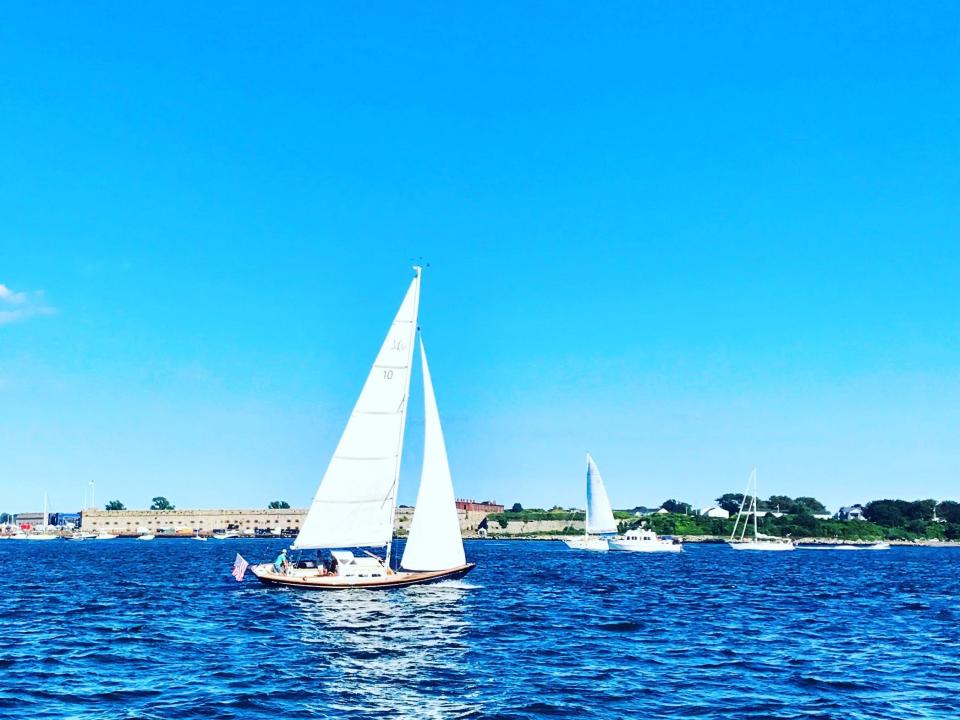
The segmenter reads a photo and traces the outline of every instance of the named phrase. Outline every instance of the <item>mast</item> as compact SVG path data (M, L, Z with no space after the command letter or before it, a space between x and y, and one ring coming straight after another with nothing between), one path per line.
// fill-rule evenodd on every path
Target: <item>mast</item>
M753 508L754 541L756 541L758 537L757 520L757 510L758 474L755 468L754 473L754 478Z
M384 564L389 568L392 550L392 542L395 529L396 503L402 457L402 452L406 421L406 415L409 408L410 385L412 374L412 349L418 329L419 304L421 285L422 266L417 265L413 266L416 275L416 288L413 302L414 306L413 313L414 323L410 337L411 361L406 377L406 382L404 396L404 417L400 427L396 453L397 459L393 484L391 490L391 510L389 518L390 532L386 547Z
M585 512L585 525L584 530L585 538L589 538L589 517L590 507L589 496L587 500ZM587 484L589 489L590 469L590 463L591 457L588 451L587 456Z
M48 518L47 510L48 512L48 496L46 490L44 493L43 527L42 533L46 534L47 530Z

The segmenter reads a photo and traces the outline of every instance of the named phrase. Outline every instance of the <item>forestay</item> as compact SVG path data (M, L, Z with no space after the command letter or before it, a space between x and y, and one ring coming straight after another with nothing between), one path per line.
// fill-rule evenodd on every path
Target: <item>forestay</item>
M420 269L416 267L416 273L379 352L315 496L303 526L294 544L294 548L336 548L386 545L392 538L394 508L409 393L410 373L419 302Z
M588 453L587 458L587 495L586 534L615 534L617 530L617 525L615 521L608 496L600 473L592 457Z
M432 571L452 568L465 564L465 558L448 459L437 405L422 338L420 344L424 392L425 417L425 428L422 473L413 517L401 564L405 570Z

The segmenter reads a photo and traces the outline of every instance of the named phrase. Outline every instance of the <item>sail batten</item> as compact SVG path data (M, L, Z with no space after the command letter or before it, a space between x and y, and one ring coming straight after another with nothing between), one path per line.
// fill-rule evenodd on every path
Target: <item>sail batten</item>
M414 343L419 301L420 273L418 269L375 359L315 496L301 530L294 544L295 548L337 548L387 545L393 532L394 499L399 475Z
M401 564L402 569L414 571L433 571L453 568L466 564L447 453L434 391L422 338L420 338L420 351L424 391L424 441L422 473L413 517Z

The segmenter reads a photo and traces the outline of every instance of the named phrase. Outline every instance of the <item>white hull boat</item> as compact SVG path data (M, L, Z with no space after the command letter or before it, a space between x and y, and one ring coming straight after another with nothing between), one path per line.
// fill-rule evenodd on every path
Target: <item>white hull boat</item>
M588 453L586 457L587 461L586 488L585 532L583 536L563 540L569 549L606 552L610 549L606 538L617 533L617 526L601 474L592 456Z
M728 542L729 546L735 550L764 551L791 551L795 549L795 545L789 541L782 541L776 540L772 541L764 540L745 540L739 541L733 540Z
M669 539L659 537L656 533L648 529L638 529L629 531L622 536L611 538L608 542L611 551L630 552L667 552L674 553L682 551L682 544Z
M582 550L606 552L610 549L608 543L607 539L599 537L581 536L562 540L567 546L567 547L574 550Z
M39 533L34 534L26 534L23 538L24 540L35 541L43 541L56 540L59 536L51 534Z
M233 539L239 537L238 533L234 532L217 533L215 532L212 537L217 540L222 540Z
M139 541L150 541L154 540L156 536L153 534L148 534L150 533L146 534L143 534L137 537L138 542Z
M95 535L93 539L98 540L111 540L119 538L117 535L106 532L102 532Z
M252 573L263 583L321 590L360 589L383 589L461 577L475 567L465 559L449 464L437 404L422 337L419 343L424 399L424 439L421 478L410 529L399 567L392 567L391 558L395 510L416 338L422 268L414 267L416 272L375 360L293 546L294 551L330 551L330 564L293 561L277 569L273 563L251 566ZM364 550L365 557L357 557L348 548L385 548L383 559Z
M727 544L734 550L780 552L794 550L796 546L790 539L766 535L758 532L757 511L757 496L758 474L755 467L749 477L745 494L742 499L733 530ZM749 521L752 516L752 539L747 534ZM749 496L750 503L746 504Z

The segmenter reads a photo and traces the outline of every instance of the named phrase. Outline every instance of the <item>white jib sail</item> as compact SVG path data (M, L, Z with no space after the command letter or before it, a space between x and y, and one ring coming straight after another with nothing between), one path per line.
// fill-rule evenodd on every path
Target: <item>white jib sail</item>
M618 529L601 475L592 457L588 453L587 458L587 497L586 530L587 534L616 534Z
M415 267L416 274L389 330L329 464L293 548L337 548L387 545L392 536L394 510L409 392L410 375L419 301L420 269Z
M413 517L401 564L406 570L427 571L449 569L465 564L465 558L448 459L438 410L422 338L420 344L424 390L425 426L422 473Z

